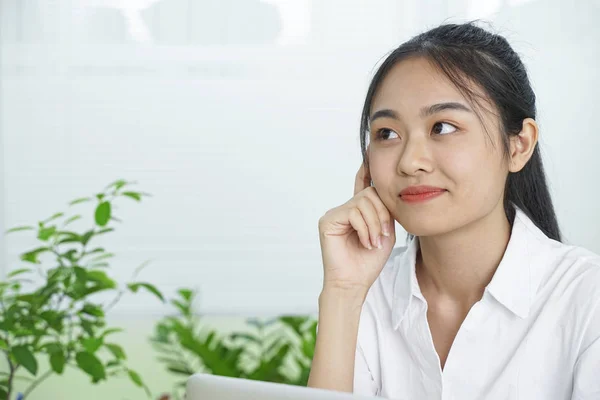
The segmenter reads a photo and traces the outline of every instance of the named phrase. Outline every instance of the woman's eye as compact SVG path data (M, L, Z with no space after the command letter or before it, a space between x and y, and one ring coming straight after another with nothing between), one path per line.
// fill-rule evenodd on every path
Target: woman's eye
M394 135L398 136L393 130L386 128L381 128L383 129L379 129L376 133L376 137L377 139L381 139L385 140L390 138L385 136L387 136L386 132L387 133L390 133Z
M448 123L442 122L438 122L436 123L435 123L432 129L433 132L437 134L443 135L447 134L452 133L458 129L453 125Z

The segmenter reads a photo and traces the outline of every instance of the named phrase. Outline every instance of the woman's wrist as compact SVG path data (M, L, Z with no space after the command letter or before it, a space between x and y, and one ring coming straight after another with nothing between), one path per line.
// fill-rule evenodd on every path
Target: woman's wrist
M366 298L367 291L362 288L355 287L349 288L335 287L325 286L321 292L319 298L319 306L323 306L324 303L353 308L361 308Z

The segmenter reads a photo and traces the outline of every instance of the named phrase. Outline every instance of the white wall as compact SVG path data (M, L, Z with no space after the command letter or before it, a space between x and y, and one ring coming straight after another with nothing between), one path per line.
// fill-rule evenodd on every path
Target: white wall
M600 253L600 208L596 207L600 140L594 121L599 108L595 96L600 80L595 67L600 60L598 17L600 2L441 0L420 1L370 0L275 1L280 9L267 8L267 2L232 0L164 0L153 3L139 15L128 13L130 26L119 12L99 5L143 5L151 0L0 0L0 228L34 222L63 207L68 200L100 189L111 180L122 177L140 181L140 188L155 195L140 205L123 204L118 211L125 223L106 244L119 254L113 270L124 281L142 260L155 259L142 276L169 291L184 285L202 288L202 312L220 315L209 318L208 323L224 330L243 327L242 319L221 314L252 315L316 311L316 300L321 283L321 267L316 224L322 212L349 199L360 158L357 127L361 103L372 71L382 56L403 40L450 17L490 19L524 56L537 92L543 151L560 221L568 240ZM169 389L174 380L156 361L147 339L158 316L167 310L148 297L127 297L110 317L110 322L127 330L116 339L127 351L130 366L142 373L155 396ZM53 377L43 384L32 398L90 399L144 399L143 393L124 380L114 380L91 389L87 378L76 371L64 377ZM19 253L33 244L23 235L7 237L7 255L3 255L4 238L0 236L0 270L16 268Z
M352 193L353 178L360 161L358 126L361 104L374 67L388 51L411 35L447 19L488 18L523 54L537 92L544 155L560 221L568 240L600 253L600 208L596 207L599 160L596 154L600 141L594 118L598 111L595 95L600 83L598 72L600 30L594 23L600 15L598 1L562 2L558 0L509 2L443 1L428 2L383 0L359 1L233 1L1 0L1 57L0 128L4 170L1 178L5 189L2 220L8 226L30 223L62 208L69 199L90 194L117 178L137 180L141 189L154 195L141 205L123 204L118 213L125 222L107 245L119 254L113 270L124 281L144 259L154 260L143 276L169 293L182 285L201 289L200 304L204 313L248 315L315 312L321 283L321 262L317 232L317 219L328 209L346 201ZM131 297L123 300L116 313L161 314L161 309ZM8 269L30 243L21 235L6 239ZM121 12L101 5L145 5L146 10Z

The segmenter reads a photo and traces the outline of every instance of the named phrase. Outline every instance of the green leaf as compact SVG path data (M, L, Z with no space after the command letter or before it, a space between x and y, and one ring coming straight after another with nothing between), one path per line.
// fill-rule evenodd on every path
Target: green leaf
M86 256L91 254L100 253L104 253L106 249L99 247L85 252L85 254Z
M88 202L92 200L93 199L89 197L85 197L83 198L79 198L74 200L69 203L69 205L75 205L81 203Z
M137 192L133 192L127 191L129 192L123 192L122 195L133 199L139 202L140 201L141 201L142 194Z
M136 371L129 369L127 371L129 377L133 383L139 387L143 387L145 392L149 398L150 396L151 398L151 393L147 386L145 385L144 384L140 376Z
M155 328L155 333L154 340L155 340L160 343L168 343L169 335L171 331L170 330L168 326L167 326L163 323L158 323Z
M8 349L8 345L7 344L4 340L0 339L0 350L4 350Z
M126 180L122 179L118 179L107 186L105 189L106 190L113 188L116 190L118 190L127 185L128 183Z
M69 218L65 221L63 226L66 226L72 223L73 222L78 220L82 218L81 215L75 215Z
M164 297L160 291L153 285L148 283L140 282L136 283L131 283L127 285L130 290L135 293L137 292L140 287L142 287L152 293L163 302L165 301Z
M81 242L84 246L88 244L89 240L93 237L95 233L94 230L89 230L82 236L81 237ZM98 219L95 220L98 222Z
M80 235L76 233L67 231L59 231L57 234L59 241L58 239L58 244L73 243L81 243L81 239L82 240Z
M182 297L189 302L192 298L194 294L192 290L183 288L184 289L180 289L176 292Z
M47 223L59 218L65 215L61 212L58 213L56 213L47 219L43 221L44 224L48 224Z
M56 226L51 226L49 227L44 227L39 230L38 235L38 239L42 241L46 241L52 237L55 234L56 230Z
M74 262L76 261L76 257L77 251L76 249L71 249L61 254L62 257L72 262Z
M84 338L80 341L85 350L90 353L94 353L102 346L103 342L104 341L100 338L95 338L92 337L88 338Z
M90 321L83 319L80 320L80 321L82 328L89 336L93 336L94 334L94 329L95 329L93 325Z
M46 310L40 314L41 319L47 322L50 327L59 333L62 332L63 326L64 315L63 314L53 310Z
M88 262L91 263L93 263L112 258L115 256L113 253L105 253L91 258Z
M19 226L10 229L6 231L7 234L10 233L21 231L30 230L34 230L34 227L30 226Z
M312 359L314 355L315 343L311 341L303 341L302 346L302 352L304 356L311 360L313 360Z
M39 248L38 248L22 254L21 256L21 260L24 261L36 264L40 264L38 258L39 254L50 251L50 248L46 247L41 247Z
M140 376L136 371L129 369L128 370L128 374L130 378L138 387L142 387L143 386L143 382Z
M191 315L191 309L189 305L188 304L184 304L177 300L171 300L171 304L173 305L180 310L180 311L184 316L188 316Z
M8 395L7 391L3 388L0 387L0 398L3 399L8 399Z
M124 330L120 328L112 328L105 330L100 337L104 339L107 335L115 333L123 332Z
M104 367L100 361L94 354L87 352L78 352L75 357L77 365L80 369L92 377L92 382L96 383L106 378L106 373Z
M102 285L102 287L107 288L115 288L116 286L116 282L109 278L105 272L103 271L94 270L90 271L87 271L87 278L88 280L96 282Z
M106 364L106 368L110 368L114 367L121 366L121 360L111 360Z
M292 316L284 316L279 318L279 321L291 328L297 335L302 335L302 326L306 323L307 319L306 317Z
M90 315L98 317L102 317L104 316L104 312L102 308L102 307L99 306L94 304L88 303L86 303L81 310L81 312Z
M174 366L172 365L167 367L168 371L178 374L186 376L190 377L189 376L195 373L191 370L185 367L179 366Z
M31 272L31 269L27 268L21 268L23 269L18 269L11 272L7 275L7 278L12 278L16 276L24 273Z
M60 352L56 352L51 354L49 359L52 370L56 373L60 375L64 370L64 368L66 361L65 357L62 351Z
M79 283L84 284L87 280L87 270L84 268L77 266L73 266L75 267L72 267L74 271L76 279Z
M49 354L51 354L64 351L63 350L61 344L57 342L53 342L51 343L47 343L43 345L40 349L45 351Z
M260 340L256 337L252 335L243 333L232 333L230 337L232 340L243 339L247 341L252 342L259 344L261 343Z
M99 203L96 209L95 214L95 221L98 226L105 226L111 218L111 203L106 201Z
M37 361L30 349L26 346L17 346L12 348L11 353L17 362L17 363L21 365L34 376L37 374L38 366Z
M111 343L106 343L105 345L112 354L118 359L126 359L126 355L124 351L121 346Z

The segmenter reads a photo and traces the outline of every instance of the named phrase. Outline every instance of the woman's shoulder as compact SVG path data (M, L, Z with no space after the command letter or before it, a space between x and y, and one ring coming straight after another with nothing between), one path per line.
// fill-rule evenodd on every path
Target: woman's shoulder
M576 245L564 243L549 239L540 239L545 241L545 245L538 254L533 257L534 270L539 269L547 271L542 283L559 282L563 285L574 284L589 286L595 290L598 296L600 296L600 255L586 248Z

